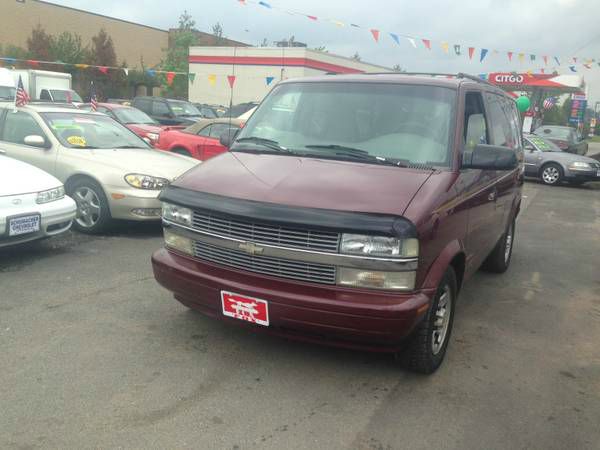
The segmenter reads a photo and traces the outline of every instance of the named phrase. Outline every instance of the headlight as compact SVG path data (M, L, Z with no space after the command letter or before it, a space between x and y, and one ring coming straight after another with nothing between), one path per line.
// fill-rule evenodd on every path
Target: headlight
M131 186L135 188L143 189L148 190L160 190L167 186L170 183L167 179L140 174L127 174L124 178L127 183Z
M50 202L62 199L65 195L65 190L63 185L59 187L37 193L36 203L41 204Z
M192 218L193 214L191 209L168 203L162 202L162 217L167 220L184 225L188 226L192 226Z
M174 233L168 229L164 229L164 233L165 245L168 247L186 254L193 255L193 244L192 240L186 237Z
M569 167L570 168L577 170L580 169L592 169L591 165L585 162L576 161L572 163L571 163Z
M414 289L415 284L416 272L412 271L408 272L387 272L339 267L337 273L337 284L341 286L350 287L357 287L371 289L396 290L409 291Z
M152 141L158 141L159 138L159 134L155 133L148 133L147 132L146 137Z
M417 239L400 239L391 237L350 234L343 234L341 244L341 253L364 256L387 257L417 257L419 252L419 245Z

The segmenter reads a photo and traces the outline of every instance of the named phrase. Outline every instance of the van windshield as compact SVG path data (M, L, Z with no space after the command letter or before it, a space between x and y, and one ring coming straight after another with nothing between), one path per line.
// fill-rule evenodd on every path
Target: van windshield
M305 153L322 155L331 158L346 159L350 154L348 150L364 156L408 163L450 167L450 150L451 130L456 94L454 90L443 87L374 83L326 82L299 82L280 85L267 97L242 130L232 150L268 142L275 143L290 154Z
M0 86L0 101L14 101L15 97L16 90L14 87Z

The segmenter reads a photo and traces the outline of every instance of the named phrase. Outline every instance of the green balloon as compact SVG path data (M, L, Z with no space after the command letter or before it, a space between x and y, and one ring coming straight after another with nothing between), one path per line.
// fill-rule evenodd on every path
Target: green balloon
M520 112L525 112L529 109L531 105L530 100L527 96L521 96L516 99L517 106Z

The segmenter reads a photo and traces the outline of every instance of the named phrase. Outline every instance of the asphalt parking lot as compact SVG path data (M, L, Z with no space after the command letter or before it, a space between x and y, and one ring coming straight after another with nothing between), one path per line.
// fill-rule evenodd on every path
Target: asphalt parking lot
M530 181L524 191L524 202L511 269L501 276L478 273L461 293L451 344L445 363L433 377L422 377L401 370L390 357L299 344L225 325L187 310L154 282L148 256L162 244L160 226L123 225L107 236L91 237L72 232L63 237L0 252L0 449L74 448L225 448L496 449L600 449L600 213L600 183L552 188Z

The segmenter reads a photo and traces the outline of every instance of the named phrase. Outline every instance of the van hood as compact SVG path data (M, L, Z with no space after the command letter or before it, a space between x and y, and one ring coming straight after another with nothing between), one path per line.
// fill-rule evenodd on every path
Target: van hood
M173 186L189 190L242 199L302 207L361 212L402 215L418 191L431 175L434 170L421 170L334 160L265 154L253 154L238 152L227 152L205 162L199 167L187 173L176 181Z
M124 173L135 173L165 178L171 181L200 162L188 157L158 150L144 149L69 149L73 156L77 156L81 160L85 160L89 162L89 167L92 168L94 164L99 164L113 168Z

